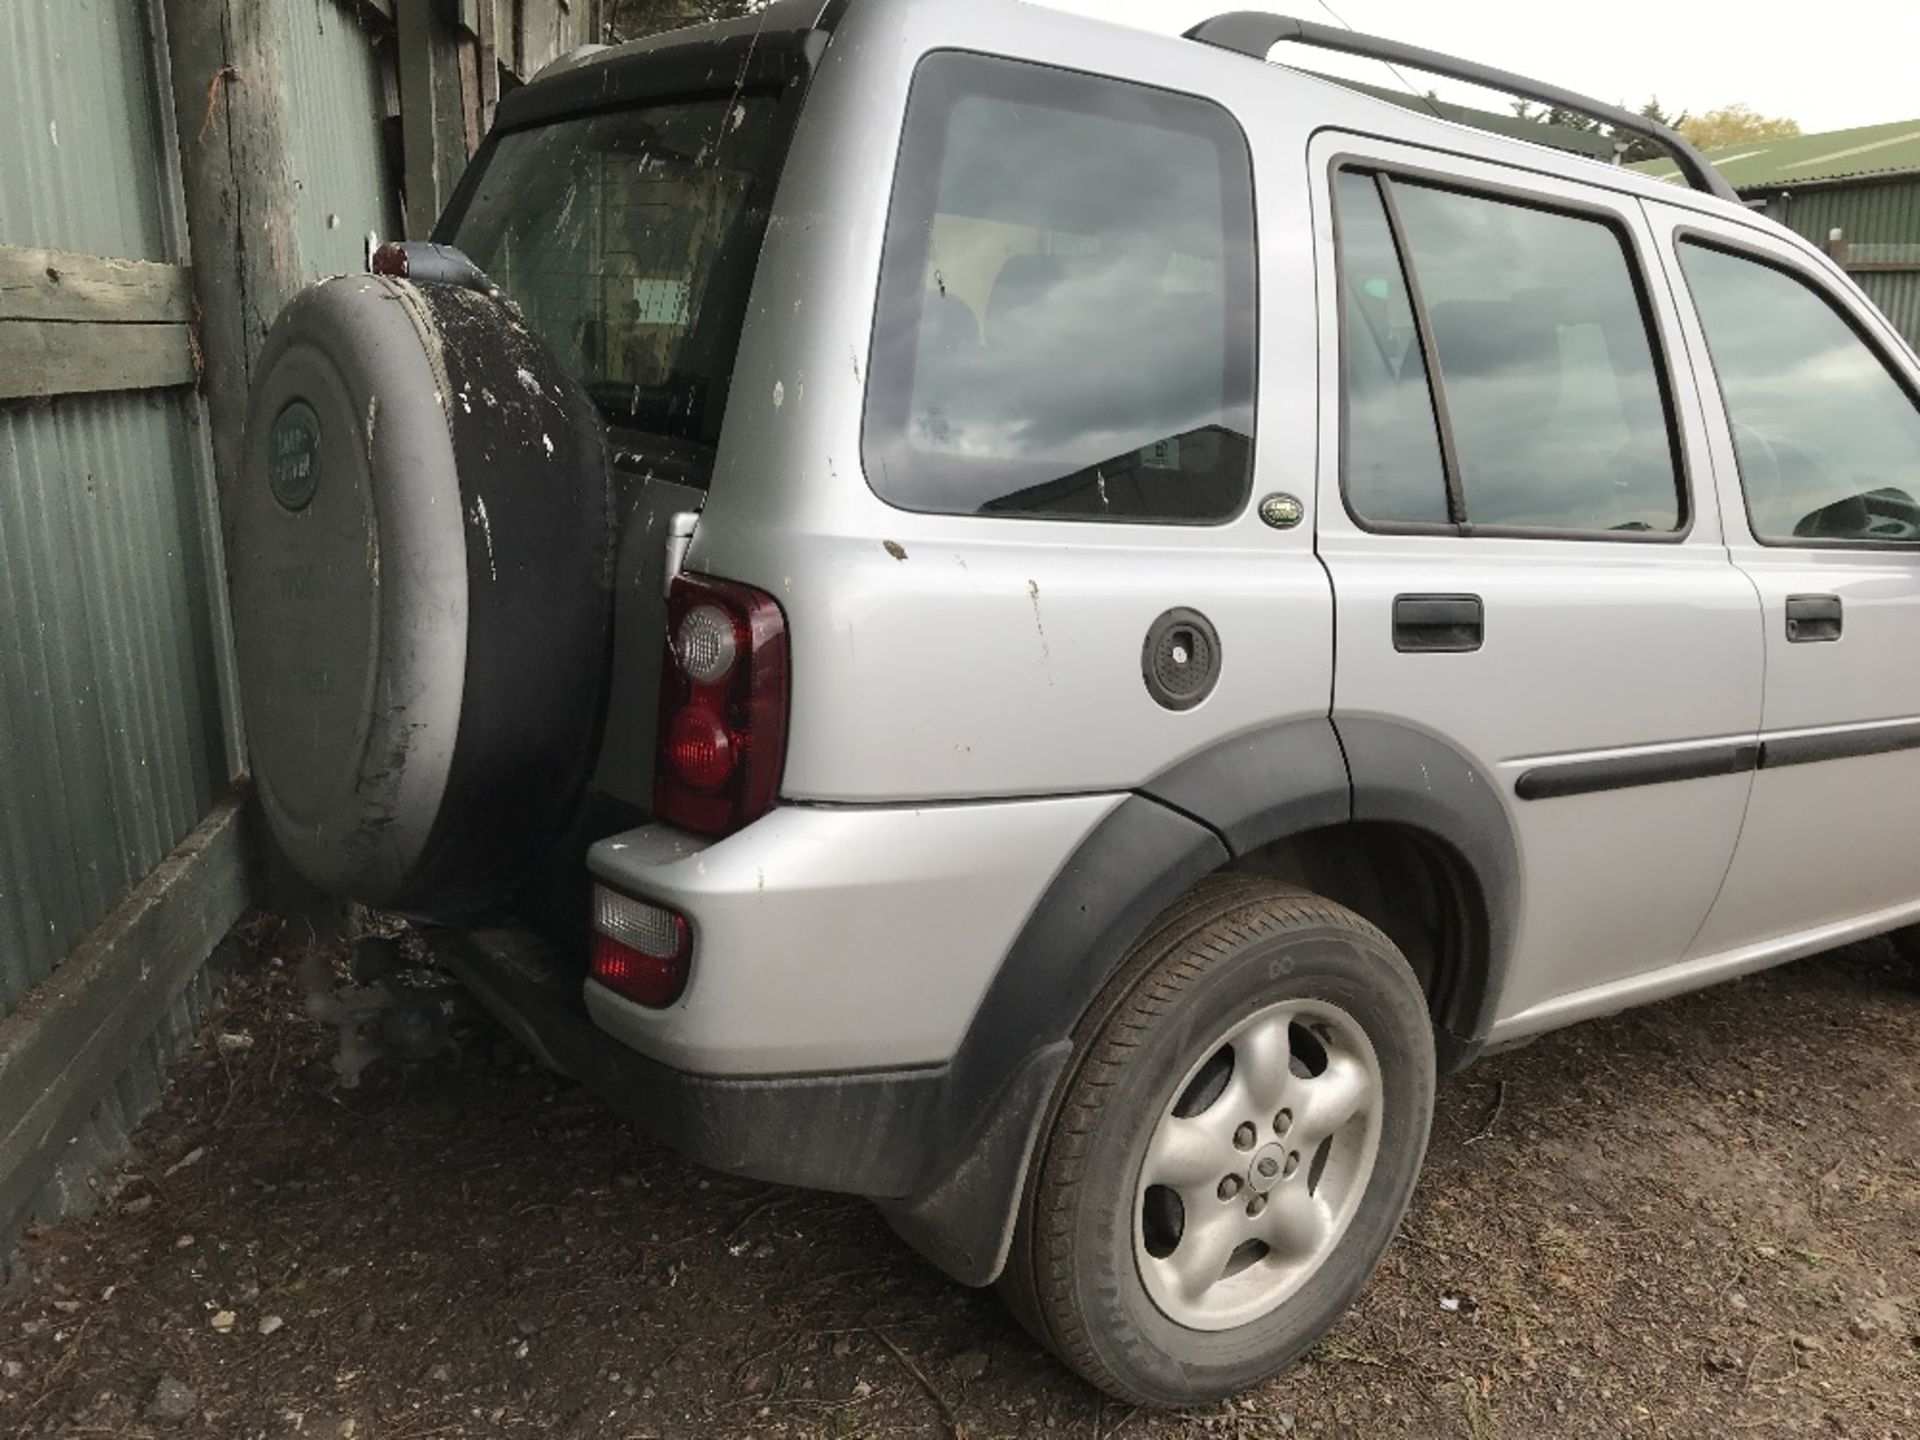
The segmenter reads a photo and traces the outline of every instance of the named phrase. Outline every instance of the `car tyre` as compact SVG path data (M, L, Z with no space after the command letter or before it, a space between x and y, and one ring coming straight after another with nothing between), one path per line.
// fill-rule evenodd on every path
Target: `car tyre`
M1910 926L1891 933L1889 937L1903 973L1910 979L1920 983L1920 926Z
M1406 1211L1428 1142L1435 1084L1434 1039L1424 994L1405 958L1381 931L1342 905L1253 876L1210 878L1165 912L1130 952L1075 1034L1076 1058L1034 1160L1001 1290L1012 1311L1041 1342L1092 1384L1127 1403L1170 1408L1218 1401L1284 1369L1334 1324L1367 1282Z

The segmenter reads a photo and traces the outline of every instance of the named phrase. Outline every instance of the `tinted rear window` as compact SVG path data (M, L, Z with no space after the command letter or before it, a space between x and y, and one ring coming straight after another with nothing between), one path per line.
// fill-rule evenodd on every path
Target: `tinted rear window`
M944 53L923 61L913 89L883 268L866 431L867 478L884 500L917 511L1168 523L1218 523L1240 512L1250 491L1255 365L1253 217L1247 144L1233 119L1213 103L1132 85L981 57Z
M786 136L780 104L774 96L717 97L608 113L508 134L493 147L453 240L498 283L615 424L676 438L715 443Z

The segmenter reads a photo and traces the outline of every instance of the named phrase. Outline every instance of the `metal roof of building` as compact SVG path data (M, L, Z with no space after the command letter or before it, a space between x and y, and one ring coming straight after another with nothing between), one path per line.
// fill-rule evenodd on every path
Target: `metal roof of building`
M1740 191L1773 190L1859 177L1920 172L1920 118L1827 133L1748 143L1706 151L1706 158ZM1641 163L1638 168L1658 178L1678 180L1678 172L1671 162L1663 159Z

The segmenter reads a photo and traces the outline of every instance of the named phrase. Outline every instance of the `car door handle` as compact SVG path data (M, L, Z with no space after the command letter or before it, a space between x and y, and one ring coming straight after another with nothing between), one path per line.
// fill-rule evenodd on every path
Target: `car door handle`
M1396 650L1405 653L1469 653L1479 650L1484 642L1484 607L1481 597L1474 595L1404 595L1396 598L1393 609L1393 642Z
M1800 595L1789 597L1786 603L1786 633L1789 643L1814 643L1838 641L1843 635L1843 603L1837 595Z

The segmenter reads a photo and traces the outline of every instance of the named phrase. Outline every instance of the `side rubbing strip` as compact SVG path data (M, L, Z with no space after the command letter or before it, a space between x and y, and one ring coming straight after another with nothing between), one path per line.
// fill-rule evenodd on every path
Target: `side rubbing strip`
M1756 741L1658 753L1544 765L1523 773L1516 783L1516 794L1523 800L1559 798L1620 789L1737 774L1754 770L1760 761L1762 747Z
M1771 739L1764 742L1760 762L1764 770L1831 760L1885 754L1920 747L1920 722L1907 722L1895 725L1851 729L1834 733Z

